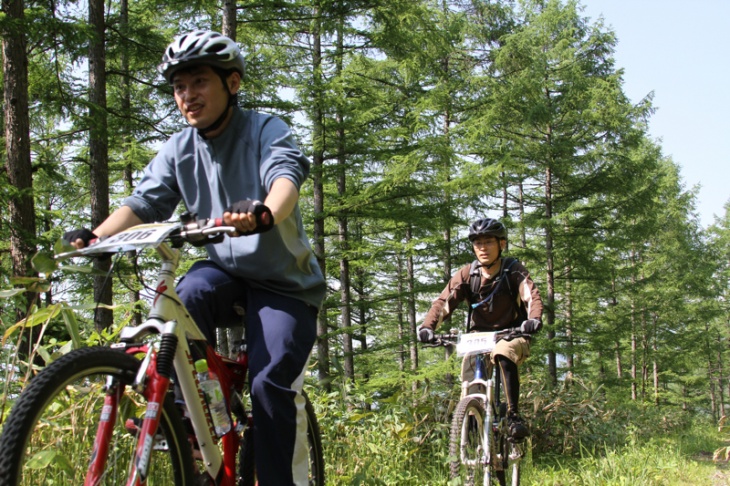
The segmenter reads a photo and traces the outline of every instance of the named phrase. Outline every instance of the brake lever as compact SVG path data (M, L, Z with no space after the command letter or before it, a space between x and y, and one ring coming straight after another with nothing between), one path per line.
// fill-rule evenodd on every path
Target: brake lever
M179 237L182 241L186 241L196 247L201 247L208 244L214 244L223 241L226 234L230 235L234 235L236 231L235 227L224 225L222 218L215 218L195 220L196 215L192 214L180 219L183 225L179 232Z

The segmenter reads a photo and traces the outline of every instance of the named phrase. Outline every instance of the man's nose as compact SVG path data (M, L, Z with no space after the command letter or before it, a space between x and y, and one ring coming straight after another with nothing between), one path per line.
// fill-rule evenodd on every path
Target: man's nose
M179 90L177 94L180 99L184 101L188 101L195 98L197 96L198 92L192 87L186 87L180 90Z

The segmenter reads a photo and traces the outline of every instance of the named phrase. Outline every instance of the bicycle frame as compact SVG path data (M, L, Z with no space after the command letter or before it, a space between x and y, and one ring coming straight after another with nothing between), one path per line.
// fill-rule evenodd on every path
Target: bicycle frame
M74 256L106 253L115 248L121 252L131 248L155 248L161 260L153 301L147 320L138 326L123 328L120 332L120 342L111 346L133 354L146 353L132 386L145 394L148 402L127 486L144 486L155 433L160 422L159 409L169 388L171 374L173 369L184 398L206 471L217 485L234 486L236 477L235 465L239 442L238 427L234 427L222 437L223 454L219 449L212 421L207 410L207 405L196 374L190 341L204 345L209 368L219 379L230 411L233 405L232 387L239 392L243 387L247 370L247 362L245 354L238 360L231 360L217 355L182 304L175 290L174 281L181 253L163 240L181 225L175 224L139 225L112 237L100 244L72 252L57 255L58 260ZM106 467L106 448L110 441L119 398L114 383L108 383L107 394L95 441L93 459L89 467L85 484L95 485ZM138 242L133 232L142 232L147 229L164 235L151 243L147 234L137 234ZM156 334L151 343L143 343L143 338Z

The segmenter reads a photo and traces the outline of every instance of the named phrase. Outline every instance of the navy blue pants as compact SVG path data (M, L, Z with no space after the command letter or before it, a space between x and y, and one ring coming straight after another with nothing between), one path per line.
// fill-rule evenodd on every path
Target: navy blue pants
M197 261L178 283L177 292L194 320L211 343L215 343L215 327L229 327L241 319L233 309L233 303L243 303L246 309L246 335L249 359L249 376L254 421L255 455L258 481L260 486L278 486L307 483L307 460L306 419L302 389L304 372L316 337L316 309L302 301L249 286L244 280L233 277L211 261Z

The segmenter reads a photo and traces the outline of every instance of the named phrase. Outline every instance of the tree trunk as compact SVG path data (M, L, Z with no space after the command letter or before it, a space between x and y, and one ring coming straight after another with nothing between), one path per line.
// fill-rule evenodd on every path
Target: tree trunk
M313 248L318 264L323 275L327 277L326 264L324 213L324 158L325 146L324 111L322 107L323 84L321 71L322 67L322 58L320 12L315 10L312 37L313 44L312 51L313 92L315 97L311 114L312 122L312 169L314 220L313 225ZM317 328L317 371L319 380L325 390L330 392L330 363L328 335L327 308L326 303L318 315Z
M573 315L572 296L572 291L570 277L571 270L568 264L565 268L566 281L565 282L565 312L566 334L566 364L567 370L565 379L566 385L571 384L575 371L575 356L574 352L575 348L574 343L572 320Z
M344 368L345 378L353 382L355 378L354 363L354 351L352 341L351 300L349 265L348 218L347 213L341 212L338 217L339 248L341 253L340 260L340 298L341 320L340 324L342 329L344 360ZM346 135L343 126L343 117L341 109L338 105L335 114L338 128L336 133L337 147L337 185L339 200L344 201L347 196L346 192L347 184L347 162L345 152L345 139ZM340 76L343 68L343 46L344 26L341 19L337 29L336 48L336 76Z
M721 349L722 343L722 339L719 333L717 335L718 346L717 359L717 389L719 397L719 401L718 405L719 411L718 418L725 416L724 393L724 375L722 354Z
M131 120L131 74L129 66L129 54L127 48L122 48L121 54L122 87L121 104L121 113L125 120ZM142 324L142 315L139 309L136 305L140 300L140 292L135 289L129 289L128 296L131 305L132 305L130 325L135 326ZM128 38L129 26L128 16L129 12L128 5L128 0L121 0L120 5L120 29L124 38ZM131 163L126 163L123 169L123 180L127 193L131 193L135 186L134 175L134 171ZM132 136L126 131L126 123L121 130L124 130L123 138L125 143L133 143ZM128 256L133 257L135 252L131 251Z
M631 377L632 381L631 388L631 396L633 401L637 401L638 397L637 378L637 361L638 357L637 352L637 327L636 304L635 300L632 296L631 301L630 313L631 331ZM636 265L636 261L634 252L632 250L631 257L631 264L634 269ZM636 288L636 276L632 273L631 279L632 289Z
M417 370L419 366L419 359L417 343L417 339L412 338L416 336L417 320L415 293L415 268L413 256L409 250L406 258L407 306L409 330L409 335L411 366L411 370ZM405 238L406 247L410 248L412 240L412 226L407 223Z
M223 0L222 34L235 41L236 39L237 21L236 12L237 12L235 0Z
M9 200L10 234L10 250L12 262L12 273L16 276L29 276L33 274L29 259L35 252L36 222L35 218L30 143L28 87L28 61L26 51L27 42L24 26L24 3L20 0L2 0L2 11L6 17L2 23L2 46L4 93L4 127L6 164L4 168L10 184L15 190ZM27 293L26 309L18 309L15 316L18 320L24 317L34 297L33 293Z
M642 401L646 400L646 388L648 380L648 338L647 334L648 332L646 318L646 309L642 309L641 316L641 342L642 350L641 373L641 391L640 395Z
M552 171L549 166L546 170L545 194L546 214L546 223L545 245L547 265L547 283L546 304L545 306L547 318L546 322L547 332L547 340L554 341L556 334L554 329L555 321L555 313L554 309L555 295L554 268L553 238L552 223ZM552 348L552 343L548 350L548 372L553 386L557 385L557 357L556 353Z
M106 91L105 34L104 2L100 0L89 0L89 23L94 34L89 49L89 123L89 151L92 227L98 227L109 215L109 192L108 147ZM112 279L104 276L94 276L94 298L96 303L112 305ZM112 325L113 315L111 310L103 307L97 307L94 317L94 322L97 329L103 329ZM110 259L96 259L94 265L95 269L105 273L110 270Z
M658 359L658 329L658 316L655 315L653 318L652 339L652 368L653 376L654 398L655 405L659 406L659 386Z
M400 254L395 255L397 267L396 268L396 288L398 297L396 303L396 307L395 312L398 325L398 349L398 366L400 373L406 370L406 339L412 342L413 331L411 331L410 326L406 327L406 321L404 309L405 290L403 284L406 278L403 260ZM417 368L418 353L414 354L415 346L411 345L409 348L411 355L411 368Z

